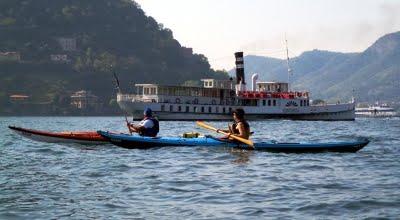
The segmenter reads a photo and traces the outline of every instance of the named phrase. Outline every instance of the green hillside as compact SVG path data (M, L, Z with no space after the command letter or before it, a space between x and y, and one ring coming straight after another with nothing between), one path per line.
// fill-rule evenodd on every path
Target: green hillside
M108 103L115 97L115 92L110 71L111 65L119 75L122 88L127 91L131 89L132 83L148 83L181 84L189 80L196 80L209 77L220 78L227 78L227 73L212 70L206 57L200 54L193 54L192 49L183 47L174 39L172 31L164 27L153 18L145 14L138 4L129 0L98 0L94 1L84 0L75 1L67 0L1 0L0 5L0 50L3 54L0 58L0 111L12 111L16 109L9 109L9 94L26 94L31 96L31 102L40 103L51 103L56 110L50 113L57 114L60 108L69 107L68 102L63 98L75 91L83 89L92 91L96 95L100 97L105 109L109 107ZM16 52L19 57L5 56L5 52Z

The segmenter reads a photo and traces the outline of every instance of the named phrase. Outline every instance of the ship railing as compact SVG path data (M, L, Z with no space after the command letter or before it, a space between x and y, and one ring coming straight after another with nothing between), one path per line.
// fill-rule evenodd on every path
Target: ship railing
M129 102L158 102L158 98L157 97L153 97L141 95L129 94L117 94L117 100L118 102L122 101Z
M241 97L246 98L254 99L273 98L289 99L300 98L309 98L309 93L307 92L268 92L250 91L240 91L238 95Z

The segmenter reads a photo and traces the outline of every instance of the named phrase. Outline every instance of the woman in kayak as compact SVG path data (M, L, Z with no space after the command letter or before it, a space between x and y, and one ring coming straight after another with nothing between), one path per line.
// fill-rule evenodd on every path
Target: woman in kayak
M239 109L234 110L233 113L234 124L230 125L229 126L229 130L225 131L238 137L244 138L245 139L249 139L250 135L250 127L244 117L245 113L244 110L239 108ZM229 137L230 136L226 137L229 138Z
M130 123L127 125L132 132L136 132L137 133L141 136L152 137L156 137L159 131L159 123L157 119L153 117L152 112L153 111L149 108L146 108L144 112L144 119L138 124L137 125Z

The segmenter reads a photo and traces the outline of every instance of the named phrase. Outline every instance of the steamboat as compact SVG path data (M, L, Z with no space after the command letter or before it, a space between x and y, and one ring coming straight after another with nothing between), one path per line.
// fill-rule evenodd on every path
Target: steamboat
M201 79L203 86L194 87L182 86L173 86L154 84L135 84L136 90L136 94L117 94L117 101L120 107L125 111L132 114L134 120L143 118L143 109L150 107L157 116L159 120L232 120L231 112L237 108L242 108L246 113L246 119L253 120L274 119L276 118L298 120L326 120L330 121L341 120L355 120L355 104L354 99L347 103L328 104L312 105L309 92L305 91L291 91L289 88L289 82L264 82L258 81L258 74L252 74L251 90L247 90L245 81L243 51L235 53L236 65L236 79L225 80L207 79Z

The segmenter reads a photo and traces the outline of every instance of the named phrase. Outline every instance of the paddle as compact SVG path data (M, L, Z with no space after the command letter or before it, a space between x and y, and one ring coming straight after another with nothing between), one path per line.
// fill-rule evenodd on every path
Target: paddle
M121 91L120 87L119 80L115 72L116 71L113 71L113 75L115 79L116 86L118 90L118 93L121 94L122 94ZM132 135L132 131L129 125L129 122L128 121L126 112L124 110L124 115L126 123L127 126L129 131L130 135Z
M213 127L201 121L197 121L196 124L201 127L210 130L215 131L215 132L223 134L228 136L234 139L246 144L247 145L252 146L250 147L254 148L254 143L250 140L239 137L230 133L226 132L223 131Z

